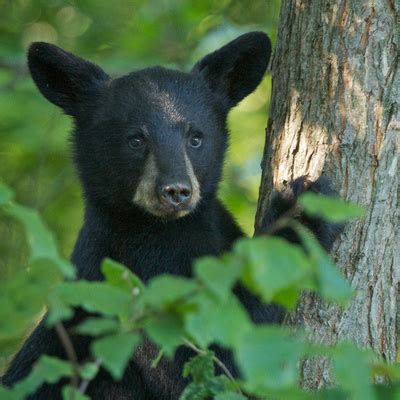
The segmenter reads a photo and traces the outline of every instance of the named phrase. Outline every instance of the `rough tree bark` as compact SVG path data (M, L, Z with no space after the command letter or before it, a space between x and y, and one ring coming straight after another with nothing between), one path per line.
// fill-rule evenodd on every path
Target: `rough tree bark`
M274 59L272 64L273 78L273 89L263 162L263 174L256 223L256 232L271 199L271 188L304 174L309 174L314 178L322 174L329 176L343 198L364 206L367 211L366 217L349 225L334 246L332 256L356 290L356 298L346 310L325 304L316 295L304 294L296 311L290 318L292 323L303 325L316 341L331 344L343 339L350 339L362 346L370 347L391 363L396 359L400 314L399 283L400 279L399 200L400 97L399 50L399 5L393 0L283 0ZM315 389L332 381L326 360L312 359L302 362L301 371L304 386Z

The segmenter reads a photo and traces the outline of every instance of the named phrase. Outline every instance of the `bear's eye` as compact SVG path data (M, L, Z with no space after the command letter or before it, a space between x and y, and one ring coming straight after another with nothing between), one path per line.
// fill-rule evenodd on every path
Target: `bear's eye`
M145 144L145 140L143 136L144 135L133 135L128 137L128 143L129 147L133 149L137 149L141 147Z
M198 148L202 145L202 141L203 139L201 133L197 132L196 131L189 139L189 145L193 148Z

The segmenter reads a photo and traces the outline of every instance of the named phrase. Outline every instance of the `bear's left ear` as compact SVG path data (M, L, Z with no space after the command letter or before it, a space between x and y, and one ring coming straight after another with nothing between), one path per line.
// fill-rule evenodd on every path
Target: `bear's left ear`
M261 81L268 65L271 53L271 43L267 35L262 32L251 32L241 36L214 52L206 56L198 62L197 62L191 73L199 73L204 77L212 91L225 102L228 108L232 107L253 91Z

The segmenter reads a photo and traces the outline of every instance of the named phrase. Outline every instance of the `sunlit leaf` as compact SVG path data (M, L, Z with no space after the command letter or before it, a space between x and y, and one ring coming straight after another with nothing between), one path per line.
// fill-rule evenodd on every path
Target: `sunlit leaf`
M82 378L88 380L92 380L97 374L99 370L99 365L93 362L87 362L79 368L79 373Z
M23 395L19 393L12 389L5 387L0 384L0 399L5 400L23 400Z
M183 370L183 376L186 377L191 376L194 383L203 383L214 377L214 368L213 353L210 351L204 354L200 354L191 358L188 362L185 363Z
M30 374L22 380L17 383L14 387L16 391L24 395L30 394L34 392L44 383L53 384L57 382L63 377L70 377L73 373L73 368L69 362L53 357L43 355L35 364Z
M217 301L206 293L202 293L194 297L192 301L196 308L185 316L185 324L187 332L197 341L201 347L207 347L210 343L215 342L227 346L235 346L240 337L246 332L251 329L252 324L248 315L242 304L238 300L235 296L231 295L224 303Z
M43 308L48 298L49 291L61 281L62 276L59 270L55 269L54 266L50 260L42 260L27 271L20 271L7 281L0 283L0 302L2 305L0 308L0 341L13 336L21 335L26 329L28 324Z
M296 336L288 330L280 327L272 326L262 326L254 328L242 337L236 349L237 361L245 379L245 387L254 392L266 391L270 389L282 389L292 387L296 385L298 380L298 362L305 352L306 348L304 339L300 336Z
M114 379L118 380L122 378L126 366L133 354L135 348L140 342L140 335L133 333L122 333L120 334L112 335L99 339L92 343L91 348L92 354L101 361L102 365L110 372Z
M182 338L185 333L182 321L175 315L171 313L169 313L148 318L144 325L146 332L151 339L162 349L164 354L168 357L172 357L177 346L182 345Z
M168 307L178 300L183 298L198 289L196 283L191 280L180 276L166 275L162 275L154 278L150 281L142 298L143 303L150 307L161 309Z
M244 396L238 393L234 392L224 392L226 393L221 393L215 396L217 397L213 398L216 400L244 400L248 399Z
M241 240L235 246L235 251L242 259L244 264L243 275L243 282L252 292L262 297L263 300L268 303L273 302L279 303L286 307L290 308L294 307L297 302L301 289L314 289L312 270L310 263L302 249L297 245L292 244L278 237L260 237L256 238Z
M84 335L99 336L115 332L119 329L119 325L117 321L112 319L104 318L87 318L75 328L75 331L80 334Z
M357 218L363 216L365 212L363 208L355 204L347 202L341 199L326 196L319 194L307 192L300 196L299 203L309 215L322 217L322 218L333 223L340 223L352 218Z
M135 295L137 295L145 289L144 285L138 276L136 275L125 266L113 260L107 258L103 260L101 266L101 270L108 283L113 286L126 290Z
M8 187L0 182L0 206L6 204L13 199L14 195L12 190Z
M225 255L220 258L212 257L204 257L195 261L194 270L196 275L202 283L218 297L222 300L225 300L229 294L234 284L240 276L242 267L241 263L232 255Z
M325 300L335 302L341 305L346 305L353 295L353 292L349 283L342 275L338 267L334 265L329 256L321 246L309 230L300 224L293 224L303 243L309 253L309 260L314 263L316 276L316 289Z
M371 352L359 349L353 344L347 343L343 343L336 348L333 358L334 371L337 381L343 389L348 390L354 399L371 400L375 400L376 398L375 392L372 386L371 375L368 365L372 360L372 356Z
M63 400L90 400L90 397L83 394L77 389L71 386L68 385L63 387L62 392Z
M34 261L41 259L50 259L54 264L66 277L71 278L75 277L75 269L70 263L60 257L53 234L49 231L42 221L37 211L14 203L12 203L7 205L3 210L7 215L12 217L19 221L24 226L31 252L31 260Z
M81 280L77 282L66 282L57 287L54 292L59 300L71 306L80 306L90 312L98 312L110 315L129 315L131 308L132 299L128 292L109 285L104 282L93 282Z

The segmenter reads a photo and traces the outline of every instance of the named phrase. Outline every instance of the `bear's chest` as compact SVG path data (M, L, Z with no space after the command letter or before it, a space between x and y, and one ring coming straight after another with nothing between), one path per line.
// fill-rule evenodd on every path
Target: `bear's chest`
M207 255L219 255L223 249L223 244L221 239L211 231L207 231L201 228L194 231L188 232L180 232L164 230L150 230L126 236L124 240L120 240L115 243L115 257L118 261L127 266L144 281L146 281L156 275L167 273L176 275L191 276L192 262L197 258Z

